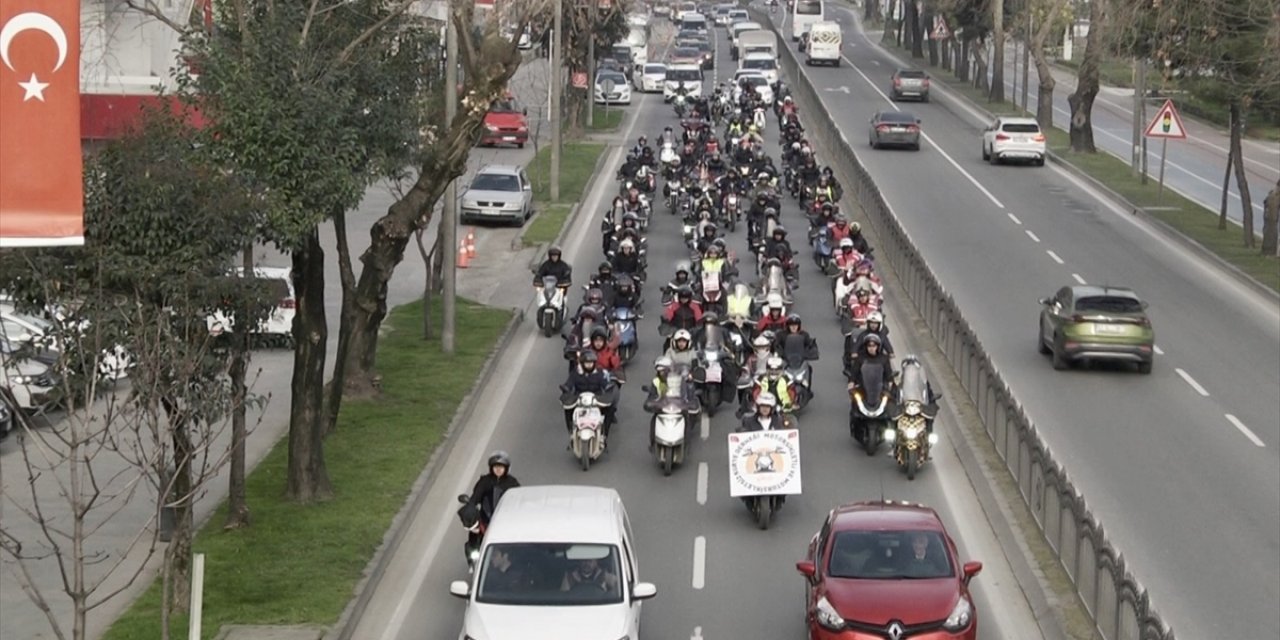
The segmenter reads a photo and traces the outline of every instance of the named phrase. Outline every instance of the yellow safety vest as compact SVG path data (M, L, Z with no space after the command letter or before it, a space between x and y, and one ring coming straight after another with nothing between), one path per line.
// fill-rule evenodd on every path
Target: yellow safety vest
M727 299L727 312L729 317L740 316L746 318L750 318L750 308L753 300L748 296L729 296Z
M711 272L718 272L722 271L724 263L724 258L704 258L701 265L704 273Z

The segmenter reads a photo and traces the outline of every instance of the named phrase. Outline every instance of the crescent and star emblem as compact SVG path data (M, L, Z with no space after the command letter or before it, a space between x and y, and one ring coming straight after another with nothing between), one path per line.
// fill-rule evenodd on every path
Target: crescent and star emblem
M58 50L57 62L50 73L58 71L66 61L68 50L68 44L65 31L57 22L45 14L37 12L26 12L13 16L0 30L0 60L11 70L17 72L10 59L10 47L14 38L21 33L30 30L43 32L54 42ZM25 91L24 102L33 99L44 101L43 91L50 85L46 82L40 82L36 74L32 73L28 81L18 83Z

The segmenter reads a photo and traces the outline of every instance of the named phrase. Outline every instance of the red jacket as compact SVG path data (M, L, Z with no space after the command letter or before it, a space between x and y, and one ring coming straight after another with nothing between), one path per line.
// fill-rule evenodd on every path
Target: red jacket
M622 367L621 361L615 349L612 345L607 345L602 349L593 349L597 356L597 367L613 372L620 371Z

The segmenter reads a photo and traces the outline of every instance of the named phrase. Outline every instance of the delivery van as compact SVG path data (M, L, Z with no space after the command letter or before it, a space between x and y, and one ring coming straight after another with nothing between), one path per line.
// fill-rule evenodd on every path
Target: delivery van
M842 34L840 25L834 21L815 22L809 29L806 52L806 65L823 64L840 65L842 56Z

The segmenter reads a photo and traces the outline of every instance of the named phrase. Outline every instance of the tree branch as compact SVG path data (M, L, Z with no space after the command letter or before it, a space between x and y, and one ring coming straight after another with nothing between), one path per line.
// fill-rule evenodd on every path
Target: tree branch
M299 49L303 49L306 43L312 23L317 14L317 7L320 0L311 0L307 15L301 30L299 38Z
M144 0L145 4L140 5L134 0L125 0L125 4L130 8L153 18L163 23L179 34L187 33L186 27L176 22L167 16L150 0Z
M340 52L335 61L339 65L345 64L359 47L365 43L390 22L402 14L419 0L405 0L391 8L388 14L372 25L354 39Z

